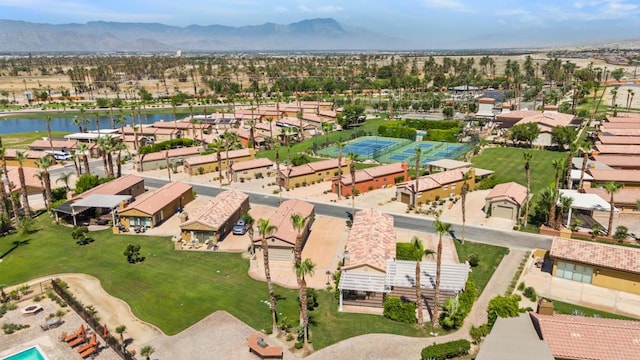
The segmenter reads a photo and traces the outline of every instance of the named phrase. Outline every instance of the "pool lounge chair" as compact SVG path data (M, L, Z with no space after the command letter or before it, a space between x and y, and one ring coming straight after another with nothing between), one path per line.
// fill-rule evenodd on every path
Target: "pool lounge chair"
M83 334L76 339L68 343L69 346L73 348L74 347L79 345L85 343L87 339L86 334Z
M81 353L80 354L80 355L82 358L86 358L91 355L96 353L98 349L98 346L96 345Z
M79 325L81 326L73 333L66 336L63 340L63 341L68 342L75 340L80 334L84 332L84 328L83 325Z
M82 353L90 349L90 348L98 345L97 341L97 337L95 333L94 333L88 343L85 344L79 347L77 350L78 353Z

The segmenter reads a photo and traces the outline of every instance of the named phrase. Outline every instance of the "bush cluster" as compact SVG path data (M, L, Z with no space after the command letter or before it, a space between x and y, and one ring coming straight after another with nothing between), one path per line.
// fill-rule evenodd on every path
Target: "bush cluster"
M388 296L384 302L384 309L383 313L384 317L388 318L395 321L412 324L416 323L416 315L415 317L416 306L414 302L404 302L398 297L392 296Z
M415 261L415 250L412 244L408 242L398 242L400 243L396 243L396 259L401 260Z
M450 314L443 311L438 323L445 329L456 329L462 326L464 320L471 310L477 296L477 289L473 279L468 279L465 285L465 290L461 293L460 293L457 301L458 303L457 310Z
M421 359L426 360L441 360L454 358L468 354L470 349L471 345L469 341L465 339L460 339L462 340L458 340L440 344L434 344L426 347L422 349L421 355Z
M532 287L526 287L523 292L523 295L527 298L534 302L538 301L537 300L537 294L534 288Z
M144 145L139 148L139 154L143 155L144 154L152 153L157 152L164 150L168 150L180 146L189 147L193 145L193 140L185 138L177 138L179 139L174 139L150 145Z

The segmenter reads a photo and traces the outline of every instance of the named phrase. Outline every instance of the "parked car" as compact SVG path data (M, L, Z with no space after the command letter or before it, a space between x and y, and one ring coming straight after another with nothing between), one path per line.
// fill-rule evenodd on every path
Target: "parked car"
M54 155L55 160L59 160L57 161L64 160L69 160L73 158L74 157L70 154L62 151L54 151L53 155Z
M239 219L233 227L232 232L235 235L244 235L246 232L248 228L244 221L245 220Z

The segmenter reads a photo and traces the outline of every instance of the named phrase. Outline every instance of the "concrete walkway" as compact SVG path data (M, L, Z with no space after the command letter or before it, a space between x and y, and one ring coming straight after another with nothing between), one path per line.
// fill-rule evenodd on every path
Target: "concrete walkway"
M453 333L438 337L426 338L417 338L388 334L367 334L347 339L311 354L307 359L325 359L330 360L347 358L352 359L416 359L420 357L420 353L423 348L434 343L441 343L463 338L470 339L469 330L472 325L481 325L487 321L486 310L489 300L495 296L504 294L526 252L522 250L511 250L509 254L504 258L496 270L493 276L476 302L461 329Z

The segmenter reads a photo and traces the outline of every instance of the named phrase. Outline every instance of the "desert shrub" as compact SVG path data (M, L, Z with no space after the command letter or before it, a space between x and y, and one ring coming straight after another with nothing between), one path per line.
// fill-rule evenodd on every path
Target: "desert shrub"
M479 258L477 254L470 254L467 259L471 267L475 267L478 266L479 262Z
M526 286L524 282L522 282L518 285L517 289L520 291L524 291L524 290Z
M469 333L473 340L475 344L480 344L481 341L483 337L485 337L490 333L490 329L487 323L477 327L473 326L471 328L469 332Z
M415 252L414 248L412 244L408 242L398 242L400 243L396 243L396 259L401 260L415 260L415 257L414 252Z
M523 295L527 298L534 302L537 300L537 294L534 288L532 287L526 287L523 292Z
M24 324L4 323L2 327L3 330L5 334L12 334L22 329L28 328L31 325L25 324Z
M471 345L469 341L465 339L462 339L440 344L434 344L426 347L422 349L421 356L421 360L441 360L455 358L464 355L468 354L470 349Z
M416 323L415 311L416 307L415 302L404 302L398 297L392 296L388 296L384 302L384 309L383 313L385 317L395 321L412 324Z
M199 175L205 174L204 173L205 169L203 169L205 168L201 166L197 168L197 171Z

